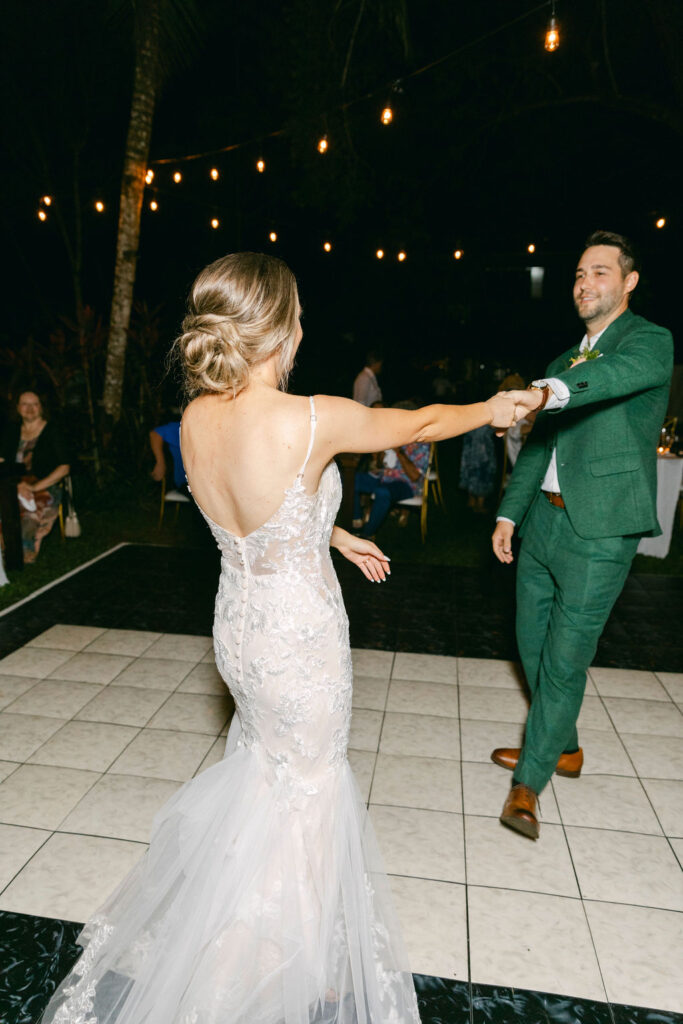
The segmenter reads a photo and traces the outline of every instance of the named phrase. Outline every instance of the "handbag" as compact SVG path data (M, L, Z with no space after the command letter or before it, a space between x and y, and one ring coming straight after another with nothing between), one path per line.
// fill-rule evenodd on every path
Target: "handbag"
M67 510L64 526L65 537L71 539L80 537L81 533L81 526L74 506L72 482L70 475L65 478L65 491Z

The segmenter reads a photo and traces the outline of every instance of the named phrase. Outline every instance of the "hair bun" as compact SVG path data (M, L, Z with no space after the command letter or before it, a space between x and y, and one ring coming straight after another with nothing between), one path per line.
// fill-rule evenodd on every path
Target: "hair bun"
M188 312L182 323L182 334L175 342L174 351L181 361L185 380L185 390L190 399L201 393L231 393L234 397L249 384L250 368L276 355L280 381L286 378L294 359L298 337L299 302L294 276L283 261L263 254L239 253L226 256L204 269L194 283L188 303Z

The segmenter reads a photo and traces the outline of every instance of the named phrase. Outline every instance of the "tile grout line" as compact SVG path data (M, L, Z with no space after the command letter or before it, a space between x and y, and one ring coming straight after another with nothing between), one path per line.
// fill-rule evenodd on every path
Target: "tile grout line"
M552 777L550 783L558 810L565 841L576 883L582 910L590 938L601 982L612 1024L617 1024L615 1016L609 996L595 940L588 915L582 891L580 882L566 828L563 818L560 803L557 797Z
M458 708L458 736L460 756L459 760L462 812L462 826L463 830L462 837L465 899L465 916L467 963L467 982L470 1024L474 1024L473 985L471 959L471 946L469 900L469 888L467 868L467 856L465 802L464 786L462 720L460 715L461 705L460 662L458 658L456 662L456 677Z
M671 852L678 863L678 857L671 841L664 828L657 812L635 764L610 713L609 709L604 703L603 696L599 694L602 703L605 711L614 729L628 759L631 764L639 784L662 832L662 836L666 841ZM597 685L593 682L597 689Z
M392 651L392 658L387 685L387 689L384 706L382 713L382 722L380 728L380 734L375 755L366 805L367 810L369 806L372 801L372 796L379 753L379 748L381 740L381 734L383 730L393 673L397 651Z

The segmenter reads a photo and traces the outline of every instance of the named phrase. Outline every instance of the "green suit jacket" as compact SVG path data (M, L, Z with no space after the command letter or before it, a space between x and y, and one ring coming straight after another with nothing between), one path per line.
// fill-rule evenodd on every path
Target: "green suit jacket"
M570 391L568 403L560 411L540 413L514 468L498 514L514 521L524 533L524 522L544 478L553 450L556 446L558 476L567 514L577 535L590 538L662 533L656 515L656 448L666 412L673 364L673 342L670 332L627 310L605 329L596 346L602 355L570 369L570 357L578 355L578 347L563 354L548 365L546 376L561 379Z

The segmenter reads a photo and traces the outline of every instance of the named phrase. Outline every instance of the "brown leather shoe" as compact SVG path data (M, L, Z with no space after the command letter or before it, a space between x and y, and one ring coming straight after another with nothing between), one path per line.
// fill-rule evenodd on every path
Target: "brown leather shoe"
M509 827L534 840L538 838L540 830L537 814L537 797L535 792L525 785L519 783L512 786L504 805L500 818L501 822Z
M583 763L583 751L580 747L576 752L570 754L564 753L560 755L554 772L560 776L575 778L580 776ZM520 748L496 748L491 755L491 760L502 767L512 771L517 765L520 755Z

